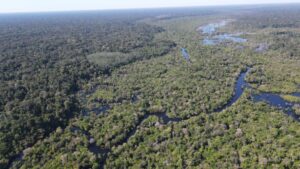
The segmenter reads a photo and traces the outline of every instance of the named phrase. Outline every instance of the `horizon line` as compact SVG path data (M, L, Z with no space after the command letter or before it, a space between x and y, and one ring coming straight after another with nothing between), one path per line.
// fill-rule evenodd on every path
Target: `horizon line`
M0 10L0 15L19 14L29 14L48 13L66 13L79 12L83 12L110 11L117 11L136 10L142 10L161 9L168 9L177 8L175 9L182 8L188 8L215 7L220 7L241 6L257 6L276 5L290 5L295 4L300 5L300 2L278 2L276 3L259 3L239 4L225 4L215 5L217 4L209 5L199 5L179 6L175 6L149 7L143 7L123 8L117 8L97 9L80 9L60 10L51 10L45 11L47 10L35 11L19 11L5 12L1 12Z

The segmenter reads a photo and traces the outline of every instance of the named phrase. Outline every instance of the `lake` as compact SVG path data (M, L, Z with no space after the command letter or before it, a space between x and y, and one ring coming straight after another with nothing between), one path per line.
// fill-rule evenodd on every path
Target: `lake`
M225 26L229 22L225 20L222 21L218 23L212 23L198 28L198 30L201 30L203 35L204 34L207 35L205 39L204 37L203 44L206 45L215 45L224 42L228 42L243 43L247 42L247 39L239 37L240 34L231 34L225 33L217 35L214 35L214 33L218 30L216 29Z

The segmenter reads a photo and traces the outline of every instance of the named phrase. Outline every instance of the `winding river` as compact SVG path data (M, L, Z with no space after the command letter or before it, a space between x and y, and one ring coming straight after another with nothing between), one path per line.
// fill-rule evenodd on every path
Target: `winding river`
M264 93L260 93L252 96L254 102L259 102L263 101L268 103L272 106L274 106L281 109L283 108L284 112L285 112L294 119L298 121L299 121L299 116L294 113L292 109L295 103L291 103L281 98L278 94ZM236 81L235 87L234 89L234 93L232 97L227 104L216 109L214 112L220 112L231 106L240 98L243 93L245 88L250 87L250 85L246 82L245 78L248 73L250 72L250 68L247 68L246 71L241 72ZM161 113L153 114L146 113L144 116L139 119L139 121L135 127L129 132L125 138L115 145L116 146L122 145L123 144L127 142L137 131L139 127L143 121L151 116L155 116L162 120L162 124L166 124L174 122L179 122L187 119L177 118L171 118L167 116L166 111L165 113ZM103 169L105 163L104 160L101 164L101 165ZM300 94L298 93L294 93L293 95L299 96ZM107 153L111 152L110 151L106 151L105 157L107 157Z
M296 114L293 109L294 105L299 105L300 103L295 103L289 102L283 99L279 94L271 93L260 93L256 94L252 94L251 97L254 102L265 102L272 106L277 108L281 110L291 117L295 120L300 122L300 116ZM208 35L203 41L204 44L209 45L214 45L221 42L226 41L231 41L241 43L245 42L248 40L238 37L238 35L230 34L213 35L217 28L221 27L226 25L227 21L221 21L221 22L204 26L199 28L203 33ZM220 112L226 109L231 106L240 98L243 93L245 88L250 86L245 80L246 75L250 72L250 68L247 68L247 70L240 73L236 81L234 89L234 93L228 103L214 110L214 112ZM136 133L139 127L143 121L151 116L155 116L159 118L162 124L166 124L174 122L179 122L187 119L177 118L171 118L165 113L167 112L151 114L147 112L146 114L139 119L137 124L132 130L128 132L126 137L115 145L114 146L116 147L125 143ZM71 128L72 132L81 132L87 136L90 142L88 147L91 152L97 155L101 154L104 158L99 163L101 168L104 168L106 158L111 151L110 149L106 149L96 145L94 138L92 137L90 133L77 127ZM111 108L108 104L103 106L89 110L83 110L82 113L83 116L89 116L93 112L97 114L104 113L110 110ZM23 153L18 154L10 165L10 167L19 164L17 163L23 159ZM181 48L182 55L187 62L190 62L190 56L185 48ZM131 102L134 103L138 101L138 97L135 95L131 98ZM300 97L300 93L293 93L292 96Z
M272 106L276 107L284 111L287 115L291 116L295 120L299 121L299 116L295 114L292 108L297 103L291 103L281 98L279 94L269 93L260 93L256 94L251 94L252 101L257 102L262 102L260 101L266 102ZM251 88L249 84L246 82L245 78L250 71L252 69L248 67L248 68L240 73L236 80L233 96L231 98L228 103L214 110L214 112L220 112L226 109L236 103L243 93L245 88ZM120 141L115 145L116 147L125 143L136 133L139 127L143 121L151 116L155 116L159 118L161 122L160 121L159 125L166 124L174 122L179 122L187 119L177 118L171 118L165 113L167 112L161 113L152 113L146 112L145 115L140 118L135 126L132 130L128 132L125 138ZM108 155L111 151L107 149L103 149L93 144L94 145L89 147L90 151L96 154L104 154L105 159L99 163L102 169L105 164L105 160ZM111 107L107 105L95 110L97 113L102 113L108 111ZM188 60L191 58L185 48L181 48L181 51L184 58ZM138 96L134 95L131 100L133 104L138 101ZM294 93L291 95L298 97L300 96L300 93Z
M227 104L221 107L216 109L215 112L220 112L227 108L231 106L240 98L243 93L245 87L249 86L245 80L246 75L247 75L250 70L250 68L246 68L248 69L246 71L242 71L238 77L236 82L234 90L234 94Z
M181 48L181 52L183 57L186 61L190 63L190 57L187 51L187 49L183 48Z
M274 107L278 108L294 119L294 120L299 121L299 115L295 114L292 107L298 103L292 103L285 100L281 98L279 94L269 93L259 93L257 94L252 94L252 100L255 102L265 102L269 104ZM116 147L125 143L136 133L139 127L143 121L151 116L155 116L159 118L161 122L157 125L172 123L173 122L179 122L187 119L177 118L170 118L166 113L152 113L146 112L145 115L140 118L135 126L132 130L127 133L126 137L113 146ZM238 77L236 81L234 89L234 93L228 103L214 110L214 112L220 112L226 109L234 104L240 98L243 93L245 88L250 87L250 85L246 82L245 77L249 73L251 68L247 68L246 71L242 71ZM103 158L99 162L100 168L104 168L105 162L108 155L111 151L111 149L106 149L96 145L94 138L92 137L90 133L78 127L73 126L71 129L72 132L80 132L84 134L88 137L90 143L88 147L89 151L97 155L101 155ZM96 114L103 113L107 112L111 107L109 105L105 105L99 108L87 111L84 111L83 116L88 116L92 112L96 112ZM23 154L19 154L21 155L17 156L14 163L22 160ZM134 95L131 101L133 104L138 101L138 97ZM300 93L293 93L292 96L300 97ZM188 52L185 50L186 54Z
M291 117L295 120L299 122L300 122L300 116L296 114L293 108L296 105L300 105L300 103L295 103L284 100L280 95L272 93L258 93L260 94L256 94L252 95L252 97L253 101L258 102L262 101L268 103L268 104L281 110L287 114L287 115ZM297 93L295 93L291 95L293 95L297 97L300 97Z

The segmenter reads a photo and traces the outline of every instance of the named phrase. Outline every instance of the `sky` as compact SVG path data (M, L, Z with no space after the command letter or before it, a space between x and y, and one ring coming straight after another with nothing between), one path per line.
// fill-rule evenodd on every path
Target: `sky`
M203 6L228 5L253 4L261 4L296 3L300 3L300 0L0 0L0 13L30 12L38 12L61 11L93 10L114 9L120 9L143 8L171 7Z

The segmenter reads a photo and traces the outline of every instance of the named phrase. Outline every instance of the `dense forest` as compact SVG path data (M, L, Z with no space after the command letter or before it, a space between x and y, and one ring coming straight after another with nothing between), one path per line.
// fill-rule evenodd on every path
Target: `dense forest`
M300 168L300 126L299 122L300 108L300 5L295 5L271 6L252 6L168 9L52 13L0 15L0 168L135 168ZM292 112L297 115L291 116L282 108L275 107L267 102L255 101L252 96L260 93L272 93L286 101L293 103ZM244 43L235 42L228 38L215 45L207 45L202 42L210 36L216 38L222 35L240 37L246 39ZM242 87L243 93L234 103L228 104L236 95L239 76L248 69L245 81L250 85ZM226 25L219 27L209 36L201 31L205 25L215 25L221 21L226 21ZM182 48L188 53L188 58L182 56Z
M89 61L86 56L97 51L114 52L114 51L127 52L133 49L145 46L152 41L154 34L163 31L163 28L154 27L150 27L142 23L135 23L121 18L112 23L101 18L100 19L92 15L78 15L79 17L49 14L51 16L24 16L25 18L11 22L16 16L12 16L6 21L1 22L1 76L0 100L1 122L1 149L1 164L7 164L10 158L26 148L31 146L35 143L51 133L58 127L66 127L70 119L78 115L82 107L75 95L88 81L107 72ZM172 44L164 43L163 44L171 47Z

